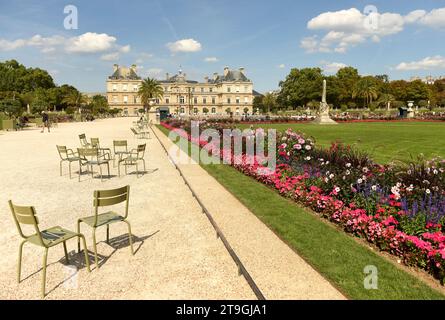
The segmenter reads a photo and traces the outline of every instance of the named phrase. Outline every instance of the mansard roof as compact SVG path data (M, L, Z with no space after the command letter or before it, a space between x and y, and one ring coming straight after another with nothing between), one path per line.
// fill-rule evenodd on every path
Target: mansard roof
M136 67L134 64L133 66L129 68L115 65L115 69L113 73L109 78L109 79L116 80L139 80L142 78L137 75L136 71Z

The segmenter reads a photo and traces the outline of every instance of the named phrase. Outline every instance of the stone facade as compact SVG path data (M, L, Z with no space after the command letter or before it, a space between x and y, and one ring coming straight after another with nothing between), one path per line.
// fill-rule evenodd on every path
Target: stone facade
M161 112L183 115L202 115L206 113L209 115L227 115L229 111L234 115L240 115L246 112L252 114L253 92L253 82L245 76L244 69L232 70L226 67L223 74L215 73L212 78L207 77L201 82L187 79L186 74L180 70L174 77L167 74L164 80L158 80L164 91L163 98L155 102L154 109L158 109ZM137 111L143 107L137 94L142 79L137 74L135 65L129 68L121 67L115 65L113 74L107 81L107 97L111 108L119 108L131 115L137 114Z

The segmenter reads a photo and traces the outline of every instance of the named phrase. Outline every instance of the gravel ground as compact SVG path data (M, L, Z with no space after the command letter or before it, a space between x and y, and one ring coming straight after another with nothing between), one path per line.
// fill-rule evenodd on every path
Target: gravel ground
M10 198L18 205L34 205L39 217L41 230L58 225L75 231L77 218L92 215L92 204L93 190L108 189L127 185L131 186L129 219L135 239L136 254L132 257L125 234L127 230L125 224L113 224L110 229L111 244L105 244L105 228L98 230L98 250L102 265L100 269L88 273L83 265L83 256L75 253L76 239L67 243L71 258L71 266L66 265L62 245L49 249L47 276L47 299L256 299L244 278L238 276L236 267L223 245L216 237L212 227L155 138L147 140L147 173L138 179L134 173L118 178L117 169L112 167L112 177L103 182L97 176L82 175L82 182L77 182L77 164L74 165L73 179L69 179L65 165L63 176L59 176L59 163L56 144L75 148L79 146L78 134L84 133L89 137L100 137L102 146L111 146L114 139L127 139L133 148L142 140L135 140L129 129L134 118L119 118L88 123L75 123L61 124L49 133L34 129L0 134L0 173L1 181L0 204L0 260L0 299L40 299L42 248L29 244L24 247L22 271L22 281L19 285L16 280L17 257L20 238L13 220L7 202ZM85 235L92 260L92 244L91 229L84 225L82 231ZM130 174L135 168L129 168ZM79 269L73 273L73 268Z

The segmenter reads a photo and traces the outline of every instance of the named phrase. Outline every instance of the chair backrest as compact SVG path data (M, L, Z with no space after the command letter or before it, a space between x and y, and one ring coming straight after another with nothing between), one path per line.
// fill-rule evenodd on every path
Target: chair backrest
M128 151L127 146L127 140L114 140L113 142L113 146L114 152L119 151L123 151L121 150Z
M115 189L107 190L98 190L94 191L94 198L93 205L95 209L95 221L94 226L98 225L97 224L97 220L99 212L98 211L100 207L104 207L111 206L125 202L126 202L125 207L125 213L124 217L127 218L128 214L129 200L129 195L130 187L128 184L127 186Z
M58 145L56 146L60 157L62 160L66 160L68 158L68 154L67 147L65 146L60 146Z
M8 203L19 233L21 237L25 239L29 237L23 233L21 225L32 225L35 229L41 244L41 245L45 246L39 230L38 225L39 222L36 216L35 208L31 206L18 206L13 204L11 200L9 200Z
M86 158L90 157L91 158L95 158L99 157L99 150L96 148L79 148L77 149L78 151L79 157L83 159L84 160L89 160Z
M88 142L85 134L80 134L79 137L80 142L82 147L90 146L89 145L89 143Z
M141 144L143 145L138 145L137 150L137 158L139 159L143 159L144 157L145 152L146 148L146 144Z
M131 130L135 136L136 135L139 133L133 128L131 128Z
M91 138L91 146L94 148L99 148L100 146L99 138Z

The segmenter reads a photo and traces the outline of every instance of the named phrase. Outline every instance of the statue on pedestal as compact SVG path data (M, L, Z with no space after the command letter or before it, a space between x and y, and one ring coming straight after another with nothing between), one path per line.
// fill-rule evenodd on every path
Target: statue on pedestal
M323 80L323 87L322 100L320 104L319 111L317 118L313 121L313 123L318 124L337 124L337 122L336 122L330 118L329 112L330 108L326 100L327 84L326 80Z

